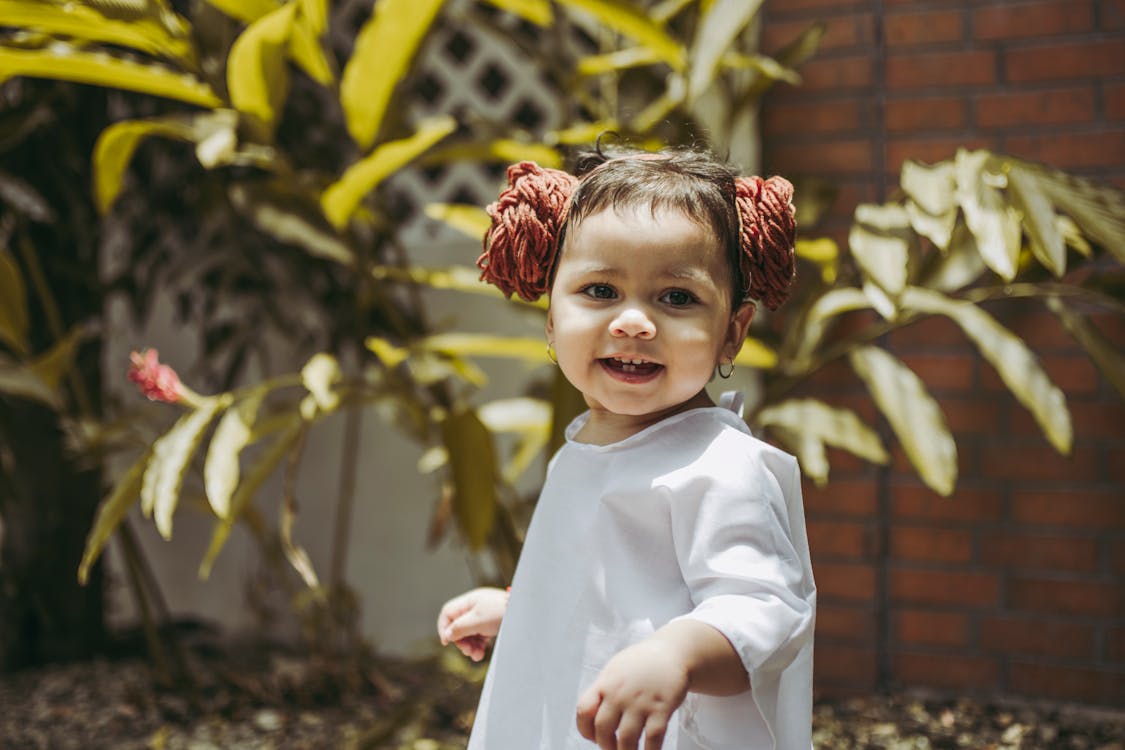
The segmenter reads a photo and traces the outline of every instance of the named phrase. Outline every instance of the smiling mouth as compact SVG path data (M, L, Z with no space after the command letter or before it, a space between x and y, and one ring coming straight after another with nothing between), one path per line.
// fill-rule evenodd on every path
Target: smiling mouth
M604 367L613 372L625 376L640 377L651 376L663 369L663 365L645 360L632 358L608 357L600 360Z

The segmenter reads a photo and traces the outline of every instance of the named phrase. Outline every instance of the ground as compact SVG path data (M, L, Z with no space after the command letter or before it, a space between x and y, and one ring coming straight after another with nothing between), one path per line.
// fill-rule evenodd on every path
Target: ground
M413 661L371 660L361 670L354 660L341 664L317 657L249 648L226 653L202 652L188 656L195 690L159 688L147 663L135 658L59 665L0 677L0 748L66 750L268 750L305 749L386 750L463 750L483 672L450 651L444 657ZM1008 699L987 701L947 696L902 693L816 703L813 740L817 750L883 749L888 750L1058 748L1068 750L1125 750L1125 712L1101 708L1056 705Z

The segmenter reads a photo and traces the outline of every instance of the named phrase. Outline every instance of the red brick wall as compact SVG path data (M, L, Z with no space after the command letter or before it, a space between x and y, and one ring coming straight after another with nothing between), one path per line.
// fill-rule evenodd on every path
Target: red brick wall
M1119 705L1125 702L1125 405L1050 314L1031 304L990 307L990 311L1027 340L1067 397L1077 435L1069 458L1057 454L956 327L940 319L927 320L890 336L888 346L928 382L957 438L961 473L955 496L942 499L921 485L899 451L888 470L873 469L843 453L832 453L832 481L826 488L806 487L809 530L820 595L816 684L822 696L907 685L1016 694ZM804 84L771 92L763 113L764 171L829 178L841 191L832 211L817 233L844 239L856 203L889 199L904 158L937 161L951 157L958 146L983 147L1035 160L1125 187L1125 0L880 0L768 0L763 31L763 50L774 51L815 20L830 24L819 55L802 69ZM815 385L817 394L876 421L875 409L854 378L843 367L824 372ZM1125 325L1106 319L1105 329L1125 348Z

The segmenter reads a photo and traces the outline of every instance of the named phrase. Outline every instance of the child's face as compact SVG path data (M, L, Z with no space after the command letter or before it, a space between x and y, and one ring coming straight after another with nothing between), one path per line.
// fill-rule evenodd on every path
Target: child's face
M742 305L732 311L730 271L722 248L713 233L677 210L660 211L653 216L648 206L633 209L607 210L588 216L568 232L552 288L546 335L556 350L559 365L570 382L583 393L594 417L602 411L618 415L661 417L708 402L703 390L719 361L727 362L737 354L753 313L752 305Z

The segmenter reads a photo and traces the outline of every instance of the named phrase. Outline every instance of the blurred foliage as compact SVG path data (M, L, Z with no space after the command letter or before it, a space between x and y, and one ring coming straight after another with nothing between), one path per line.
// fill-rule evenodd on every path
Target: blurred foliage
M174 289L182 316L203 328L205 368L194 377L202 394L176 400L183 413L175 424L145 448L107 494L85 549L82 576L135 502L170 536L176 511L194 498L217 519L200 571L206 577L236 522L244 521L266 548L287 559L308 589L296 601L324 606L341 622L355 616L337 563L324 585L292 535L293 480L308 430L334 413L372 407L428 449L418 470L442 473L430 540L437 542L454 523L471 550L491 553L499 577L511 575L530 503L514 487L536 457L552 447L581 402L556 372L530 396L477 405L472 400L483 379L476 357L509 357L547 365L543 342L431 330L422 288L499 296L477 281L475 268L425 268L409 263L397 240L406 215L386 186L388 177L412 165L438 166L456 160L501 163L527 158L561 166L567 149L611 130L646 148L705 139L718 151L746 161L741 135L756 115L760 95L776 81L799 81L794 68L814 53L823 28L814 25L771 59L757 53L754 31L760 3L740 0L666 0L642 5L621 0L479 0L457 19L501 35L496 10L518 14L535 33L527 39L509 37L569 107L563 127L534 133L471 111L411 122L409 103L416 50L446 10L437 0L343 2L332 8L323 0L196 1L188 11L162 1L60 3L0 3L8 30L0 47L0 78L38 75L118 90L116 122L103 131L93 152L94 195L123 256L110 285L129 293L138 317L147 316L158 288ZM807 476L828 481L827 445L882 464L889 452L877 430L851 411L790 394L830 362L847 361L868 389L923 481L942 495L954 491L957 450L939 406L918 377L876 342L885 333L931 315L947 316L960 326L1061 453L1073 439L1065 399L1024 344L984 309L990 299L1023 297L1049 306L1121 391L1121 356L1100 337L1088 314L1097 310L1119 315L1123 216L1121 193L1024 162L984 152L964 152L936 166L905 165L900 197L884 206L859 206L846 252L828 238L801 238L802 280L780 327L759 323L736 363L760 370L766 396L748 408L747 419L796 453ZM477 237L484 219L478 206L433 205L427 213ZM265 348L270 332L282 336L306 364L299 373L275 375ZM268 530L256 496L272 473L284 474L279 529ZM20 304L0 306L4 346L19 354ZM89 445L112 442L113 426L85 424L78 431ZM354 488L344 480L337 515L346 519ZM24 358L10 370L32 383L35 360ZM342 477L354 472L354 440L342 455ZM838 325L869 309L878 312L861 327ZM346 523L335 540L337 561L347 555ZM800 197L802 218L820 213L817 204ZM37 386L27 385L7 392L33 398ZM18 288L9 262L0 282Z

